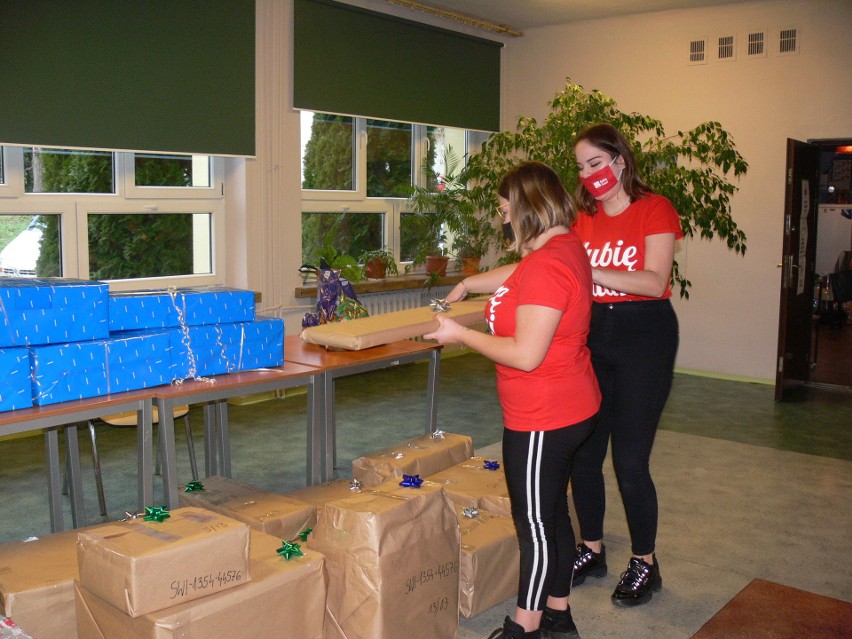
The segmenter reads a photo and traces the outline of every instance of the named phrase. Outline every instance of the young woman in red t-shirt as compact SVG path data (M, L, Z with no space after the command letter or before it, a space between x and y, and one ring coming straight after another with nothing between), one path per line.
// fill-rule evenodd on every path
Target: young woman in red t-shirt
M592 283L589 261L577 234L570 229L576 215L573 203L555 173L543 163L526 162L507 173L498 187L500 208L514 248L524 255L518 264L470 276L461 282L446 298L451 302L461 300L469 293L494 293L484 311L490 334L466 328L438 313L439 329L423 337L445 343L462 343L496 362L497 390L504 416L503 462L521 554L519 591L514 621L507 616L502 627L491 636L495 639L578 638L569 605L575 543L566 497L570 468L575 451L594 429L600 396L586 343L590 316Z
M671 388L678 341L678 322L670 300L670 282L676 240L683 237L677 212L666 198L653 193L639 178L630 145L614 127L601 123L582 132L574 143L580 182L574 195L580 212L574 227L591 257L594 297L589 344L602 395L598 428L576 453L571 478L574 502L583 541L578 545L573 584L580 585L587 576L603 577L607 571L603 532L605 494L602 467L610 440L612 447L612 458L631 536L632 556L612 595L613 604L632 606L646 603L663 584L655 554L658 512L657 498L648 463L659 419Z

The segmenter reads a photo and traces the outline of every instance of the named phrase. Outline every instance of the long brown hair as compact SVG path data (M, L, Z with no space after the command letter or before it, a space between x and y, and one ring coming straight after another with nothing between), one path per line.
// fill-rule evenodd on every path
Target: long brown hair
M574 149L580 141L585 141L596 148L608 153L613 159L619 156L624 159L625 167L620 177L620 181L631 202L641 198L651 193L651 189L644 183L637 173L636 162L630 145L621 133L611 125L602 123L591 126L580 133L573 142ZM597 201L585 188L580 181L575 190L575 199L579 209L593 216L597 210Z
M502 178L497 190L498 195L508 200L511 208L511 223L516 239L511 249L522 250L534 239L551 228L562 225L570 228L576 218L576 208L571 198L555 172L548 166L540 162L528 161L517 165Z

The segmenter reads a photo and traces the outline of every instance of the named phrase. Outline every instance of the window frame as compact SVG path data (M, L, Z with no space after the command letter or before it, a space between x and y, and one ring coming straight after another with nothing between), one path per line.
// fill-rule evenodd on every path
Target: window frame
M367 196L367 120L381 119L352 116L355 122L353 143L355 155L354 163L355 181L355 190L340 191L309 189L301 189L302 213L339 211L358 212L378 212L382 208L386 209L383 233L386 245L402 268L410 266L411 261L400 261L401 241L401 221L403 213L410 212L407 197L377 197ZM427 134L430 125L411 123L412 127L412 183L417 186L425 186L427 181L423 165L427 152L428 139ZM465 143L461 154L464 158L470 153L477 131L464 130ZM413 272L424 270L424 265Z
M88 280L88 214L114 213L118 214L163 212L168 213L205 213L210 215L211 273L160 277L107 280L111 290L121 291L170 286L195 286L220 284L225 272L226 249L224 179L224 158L211 156L211 186L179 188L169 187L135 187L133 152L114 151L114 177L115 193L86 194L76 193L24 193L23 146L6 146L0 148L4 154L6 173L6 184L0 184L0 214L60 214L60 244L62 277ZM128 189L128 184L133 184L133 189Z
M129 199L184 199L188 197L195 199L215 199L223 196L224 158L209 155L210 187L177 187L137 186L135 182L135 152L120 152L117 164L123 164L122 179L124 196ZM170 155L188 155L175 153Z

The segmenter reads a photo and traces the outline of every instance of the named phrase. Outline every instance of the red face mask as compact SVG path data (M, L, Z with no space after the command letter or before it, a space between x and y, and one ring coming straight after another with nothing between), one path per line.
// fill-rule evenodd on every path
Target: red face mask
M617 158L616 156L609 164L585 178L581 177L580 180L583 185L590 194L597 199L599 199L616 187L619 179L610 168Z

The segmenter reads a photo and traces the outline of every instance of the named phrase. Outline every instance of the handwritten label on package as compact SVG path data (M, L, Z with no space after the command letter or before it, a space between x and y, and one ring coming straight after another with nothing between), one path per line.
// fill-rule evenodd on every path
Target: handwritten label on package
M216 573L210 573L180 580L176 580L171 583L171 589L172 593L170 599L181 598L193 593L222 588L229 584L241 581L243 577L241 570L229 570Z
M404 587L404 594L408 594L416 591L418 587L423 586L435 580L453 579L458 580L459 561L455 560L442 563L434 567L430 567L419 572L407 578Z

